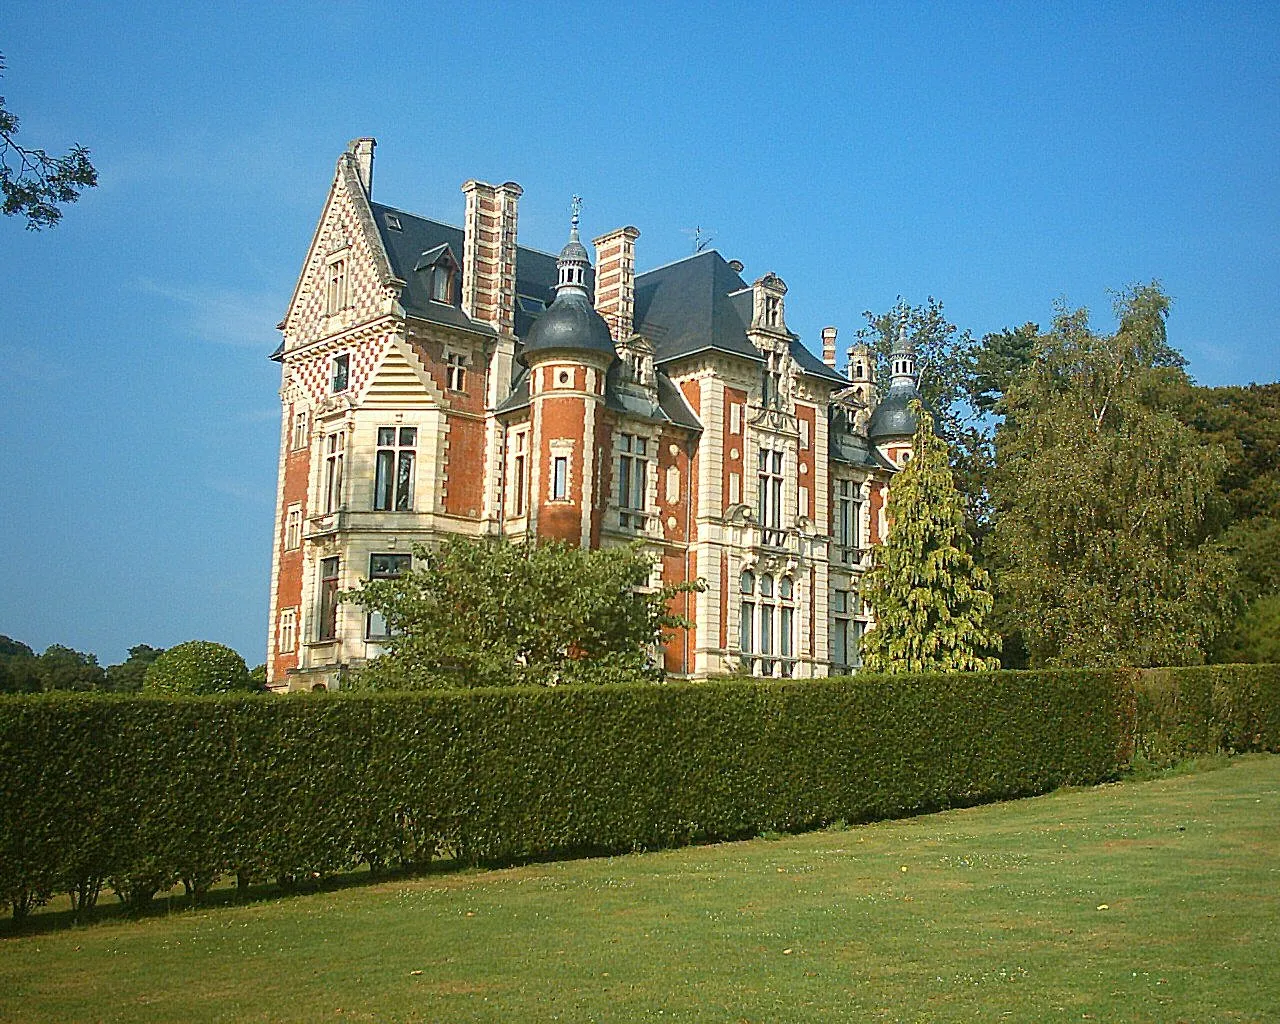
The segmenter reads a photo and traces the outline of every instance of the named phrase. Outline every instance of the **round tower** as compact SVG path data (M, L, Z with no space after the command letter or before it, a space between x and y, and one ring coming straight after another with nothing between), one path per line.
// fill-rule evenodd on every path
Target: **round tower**
M600 414L604 407L606 374L616 355L609 326L593 307L586 283L591 263L578 231L580 199L575 196L569 239L557 259L558 279L554 301L529 330L517 360L529 368L532 438L536 460L532 473L531 530L537 538L558 539L576 545L591 546L598 537L599 517L594 496L603 492L595 478L603 468L595 455L608 446L608 431Z
M917 425L917 418L909 407L911 401L919 399L914 346L908 337L904 322L899 324L898 334L890 355L890 384L867 423L867 436L883 457L895 465L901 465L910 458L913 438Z

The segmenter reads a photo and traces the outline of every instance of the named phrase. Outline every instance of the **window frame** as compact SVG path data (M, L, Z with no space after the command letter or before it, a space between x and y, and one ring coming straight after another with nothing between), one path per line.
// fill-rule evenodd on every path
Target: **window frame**
M642 435L623 433L618 436L618 476L615 494L618 507L619 526L625 529L644 530L648 522L648 497L651 439Z
M371 552L369 558L369 573L367 579L371 581L378 580L395 579L407 572L412 571L412 554L400 552ZM365 640L378 643L394 635L387 624L384 616L378 612L370 610L366 612L365 633ZM375 567L378 559L394 560L396 566L395 570ZM384 632L375 632L374 626L375 620L381 620Z
M324 514L330 514L339 511L343 508L343 493L346 432L345 427L335 431L331 431L325 435L325 471L323 497Z
M290 447L293 452L305 449L309 444L310 424L309 410L305 408L299 409L295 408L293 414L292 433Z
M277 654L282 655L295 653L297 649L297 607L282 608L278 617L277 636Z
M350 352L343 352L332 355L330 365L330 394L338 394L346 392L350 387Z
M468 365L466 354L456 351L445 352L446 390L457 393L466 393L466 381Z
M782 525L783 519L784 487L786 472L785 451L761 445L758 449L757 474L757 510L762 536L762 545L780 547L785 545L786 532Z
M325 643L337 641L338 596L341 567L341 559L337 556L330 556L320 560L318 571L319 575L318 583L316 637L318 642Z
M418 427L395 424L388 426L377 426L375 434L376 439L373 510L380 512L413 512L416 487ZM391 439L384 441L386 434Z
M328 261L326 273L325 309L326 315L334 315L347 308L348 304L347 258L342 256Z
M798 663L796 629L798 605L795 580L787 574L757 573L748 568L743 570L739 578L739 657L744 667L756 676L792 678Z
M285 552L299 549L302 545L303 530L302 525L302 505L299 501L291 504L286 508L284 526L283 545Z

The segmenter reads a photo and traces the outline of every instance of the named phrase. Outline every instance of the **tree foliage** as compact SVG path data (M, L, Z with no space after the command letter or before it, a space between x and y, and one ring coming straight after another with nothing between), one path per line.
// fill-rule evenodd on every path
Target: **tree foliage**
M243 657L229 647L211 641L191 640L169 649L158 656L145 672L143 691L159 693L203 695L252 690L253 686Z
M51 156L43 149L26 147L18 143L19 117L5 107L4 98L0 95L0 192L3 196L3 211L6 216L26 216L29 231L57 225L63 214L58 205L76 202L82 189L97 186L98 175L89 158L89 151L77 143L63 156ZM0 74L6 67L0 55Z
M1034 665L1080 666L1197 664L1231 611L1234 568L1229 556L1213 540L1209 516L1223 454L1177 420L1171 409L1173 395L1186 384L1182 357L1167 344L1165 328L1169 301L1156 283L1126 289L1115 300L1119 329L1109 336L1090 329L1087 311L1061 309L1050 332L1038 340L1033 364L1017 378L1004 398L1005 421L997 432L994 495L998 513L993 540L1003 618L1019 629Z
M992 605L989 575L972 559L963 502L953 483L946 442L934 434L932 418L917 401L912 405L918 420L912 459L892 481L890 495L890 528L887 540L873 549L873 566L864 576L862 593L876 613L876 626L864 635L862 643L864 667L873 672L977 671L997 667L996 659L983 655L984 649L998 649L998 639L984 624Z
M372 580L344 598L385 616L391 632L387 653L363 669L355 685L380 689L409 689L579 681L661 679L662 671L651 664L651 657L666 631L688 626L671 608L676 594L696 587L649 588L652 560L637 547L585 550L558 543L531 544L485 543L452 538L437 549L415 548L415 569L392 580Z
M147 670L164 652L164 648L156 648L146 644L140 644L129 648L127 661L108 666L106 670L106 689L117 692L136 692L142 689Z

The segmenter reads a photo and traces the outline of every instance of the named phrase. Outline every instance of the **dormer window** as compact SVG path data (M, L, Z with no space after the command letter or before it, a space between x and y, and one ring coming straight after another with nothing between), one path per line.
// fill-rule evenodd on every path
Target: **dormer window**
M781 304L780 299L774 296L767 296L765 301L766 311L766 326L775 327L779 326L780 310Z
M451 267L442 263L434 267L432 274L431 298L434 301L446 304L452 304L454 275Z

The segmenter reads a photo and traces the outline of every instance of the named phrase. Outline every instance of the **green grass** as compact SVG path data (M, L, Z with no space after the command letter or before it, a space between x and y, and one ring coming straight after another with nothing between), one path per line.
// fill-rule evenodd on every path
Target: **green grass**
M1280 756L1250 756L1194 771L842 830L630 856L437 875L237 905L67 928L52 914L38 914L31 932L0 927L0 1019L7 1021L846 1021L1280 1021Z

